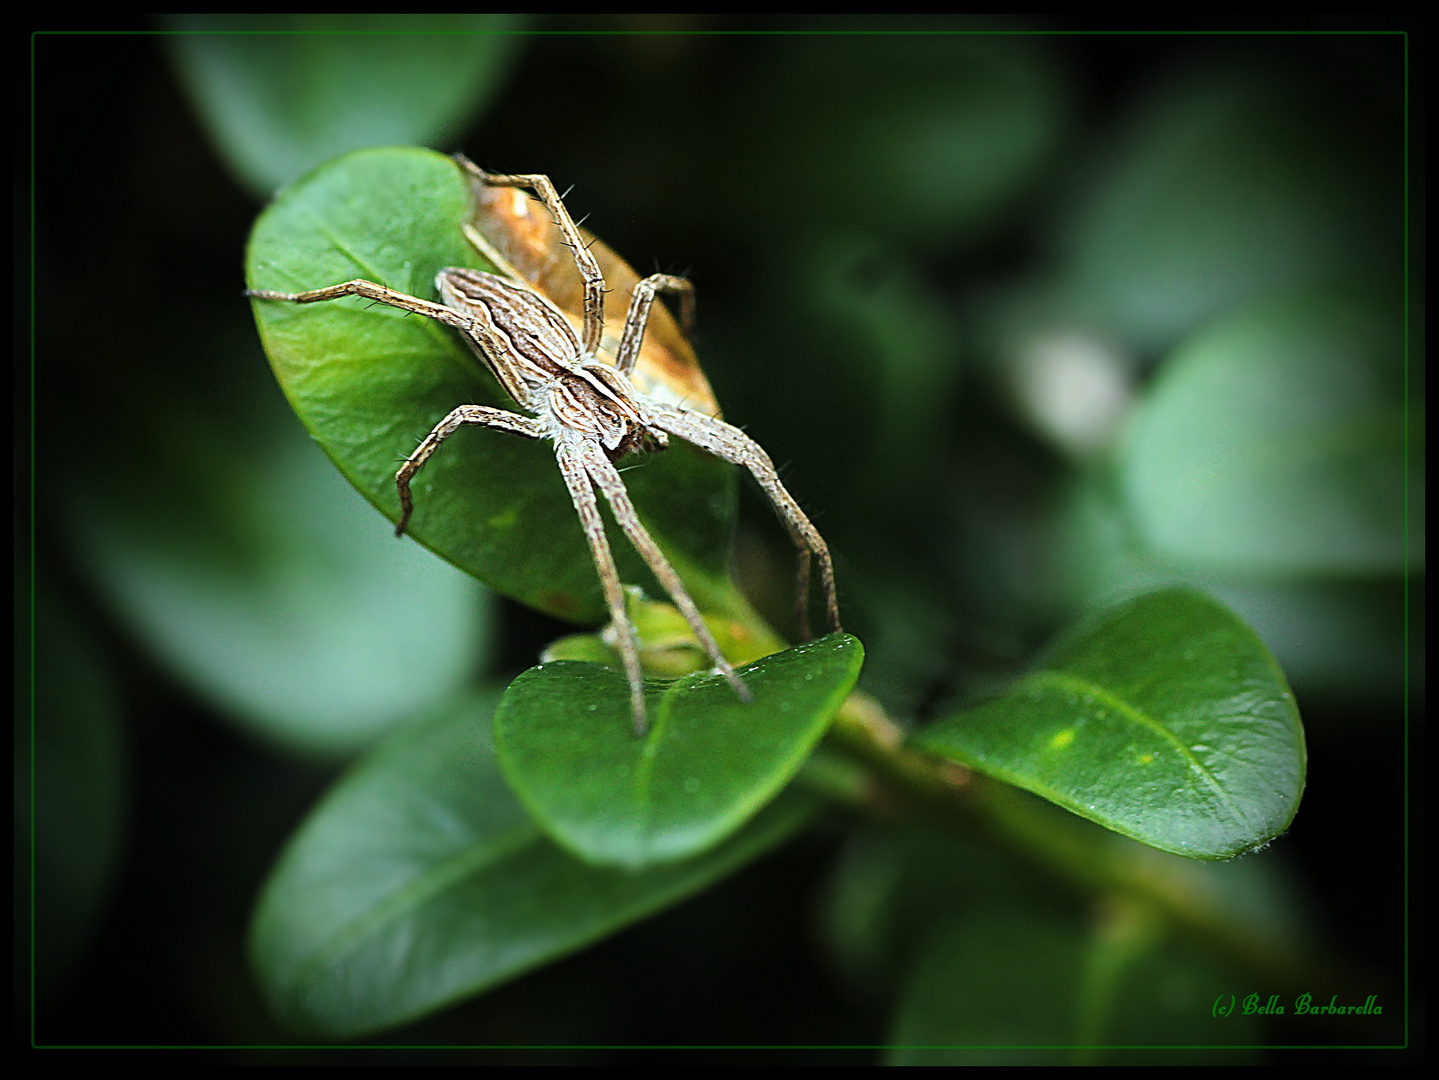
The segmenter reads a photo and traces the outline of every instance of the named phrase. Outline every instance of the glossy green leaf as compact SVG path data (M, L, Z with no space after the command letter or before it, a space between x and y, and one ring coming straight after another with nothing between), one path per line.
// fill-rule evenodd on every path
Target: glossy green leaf
M479 115L502 85L524 38L513 33L523 25L522 15L287 15L171 16L165 22L178 33L165 37L194 105L234 172L256 193L265 195L331 157L360 147L409 144L449 145Z
M1327 293L1246 308L1200 332L1175 353L1133 421L1122 455L1122 485L1129 511L1147 544L1168 557L1211 568L1279 576L1391 572L1404 565L1406 496L1402 324L1351 298ZM1423 521L1423 456L1410 454L1409 514ZM1422 540L1416 537L1410 546L1412 557L1422 559Z
M433 321L349 297L311 306L256 300L255 313L267 354L293 409L347 478L393 522L399 515L394 470L438 421L458 404L479 403L514 408L455 332ZM469 190L452 160L424 149L358 151L328 164L282 192L256 223L246 261L250 287L294 292L362 277L435 302L434 276L447 265L486 269L459 228L471 212ZM501 593L564 619L598 622L606 609L588 548L548 444L467 426L450 438L416 478L410 536ZM625 463L625 479L639 513L703 609L725 608L733 594L726 567L735 500L733 468L675 438L669 450ZM628 543L612 543L622 579L660 597L663 593Z
M754 699L743 703L724 677L700 674L646 686L647 735L635 736L625 675L598 665L565 661L541 665L519 676L507 691L496 714L496 742L506 777L542 828L560 844L591 862L636 867L690 857L721 842L770 801L799 770L856 682L864 654L859 641L846 635L832 635L752 663L738 670Z
M696 859L635 873L586 865L556 847L535 826L502 778L488 735L493 698L467 697L427 723L399 731L359 764L327 794L293 838L266 883L251 926L250 956L273 1012L289 1027L327 1037L348 1038L402 1024L594 942L707 886L791 835L812 813L809 801L788 793L730 841Z
M915 741L924 748L1031 791L1093 821L1154 847L1195 858L1226 858L1259 847L1284 831L1295 814L1304 784L1307 752L1295 702L1280 670L1255 633L1213 600L1193 591L1175 589L1146 595L1115 609L1059 647L1042 665L999 699L946 718L921 732Z

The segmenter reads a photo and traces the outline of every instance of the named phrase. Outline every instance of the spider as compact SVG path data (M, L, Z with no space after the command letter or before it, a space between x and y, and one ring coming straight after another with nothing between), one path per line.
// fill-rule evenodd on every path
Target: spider
M671 434L749 471L769 497L799 553L797 616L802 636L809 638L807 603L811 557L818 557L830 627L840 631L832 559L824 540L782 484L768 454L738 428L705 413L640 394L631 381L652 304L658 292L678 294L686 327L692 319L694 290L686 278L656 273L636 283L612 365L600 357L606 283L598 264L547 175L491 175L458 154L456 163L482 185L529 190L546 206L573 256L583 283L583 323L580 337L562 311L500 258L501 274L451 267L439 271L435 282L441 305L362 279L297 293L249 289L246 294L257 299L309 303L355 295L424 316L455 328L508 394L531 416L480 405L460 405L443 418L400 466L395 478L401 507L395 535L403 535L414 508L410 482L440 445L463 425L473 424L553 443L558 465L583 529L602 586L628 681L635 732L642 736L647 730L637 632L626 611L625 596L598 508L596 488L609 503L617 523L673 601L713 663L744 702L753 696L720 650L675 570L639 519L615 464L626 454L664 450ZM495 255L487 241L467 225L466 235L483 253Z

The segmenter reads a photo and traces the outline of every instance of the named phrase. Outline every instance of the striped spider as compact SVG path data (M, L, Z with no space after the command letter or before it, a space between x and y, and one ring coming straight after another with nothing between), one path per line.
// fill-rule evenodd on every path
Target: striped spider
M453 267L440 270L435 281L442 305L407 295L369 281L357 280L297 293L250 289L252 298L309 303L356 295L430 318L456 329L505 390L531 416L480 405L459 405L439 422L395 474L401 508L395 534L402 535L413 510L411 480L443 442L463 425L473 424L553 443L558 465L583 528L603 589L627 677L636 734L646 732L638 641L598 507L596 489L607 499L617 523L675 604L714 665L745 702L752 695L722 653L675 570L638 517L615 463L628 454L663 450L672 434L749 471L771 500L799 552L797 612L801 634L809 638L807 604L811 555L818 558L830 627L840 630L831 556L823 539L780 481L769 455L742 431L708 414L641 394L631 382L654 296L662 291L679 295L687 324L693 309L693 285L683 278L657 273L636 283L613 364L600 357L606 286L601 270L548 176L488 174L457 154L457 164L482 185L529 190L546 206L573 256L583 283L583 325L580 337L557 305L499 259L504 275ZM465 233L484 254L494 249L469 225Z

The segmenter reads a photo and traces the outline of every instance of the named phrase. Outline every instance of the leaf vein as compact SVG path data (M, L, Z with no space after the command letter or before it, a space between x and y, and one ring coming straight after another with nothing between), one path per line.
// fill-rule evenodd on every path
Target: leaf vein
M1101 700L1117 714L1157 735L1169 744L1196 776L1214 793L1229 812L1233 820L1240 822L1246 829L1253 830L1247 814L1215 776L1210 768L1172 732L1156 719L1095 683L1076 675L1052 669L1047 669L1031 675L1028 681L1032 683L1050 683L1065 690L1093 699Z
M326 944L317 949L309 961L296 972L295 987L304 986L308 973L324 969L353 946L402 914L417 908L425 901L479 869L500 861L526 846L540 831L531 821L525 820L505 832L493 835L434 865L367 909L364 913L339 928Z

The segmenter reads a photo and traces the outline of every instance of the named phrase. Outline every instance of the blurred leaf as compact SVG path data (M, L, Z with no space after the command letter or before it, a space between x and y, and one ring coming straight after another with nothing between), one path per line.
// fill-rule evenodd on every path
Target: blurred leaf
M1337 704L1339 695L1363 706L1351 721L1365 726L1375 706L1401 700L1406 694L1422 699L1426 668L1423 658L1422 625L1411 612L1406 620L1404 585L1398 580L1381 581L1254 584L1242 582L1213 582L1206 590L1237 614L1260 635L1277 658L1302 702L1327 698L1330 705ZM1422 594L1423 579L1411 583L1411 588ZM1423 606L1411 600L1412 613Z
M411 144L448 145L483 112L513 65L524 15L310 15L168 16L163 22L174 32L165 39L198 113L234 172L258 195L266 196L331 157L361 147Z
M1129 346L1147 354L1164 349L1214 315L1247 300L1320 282L1395 279L1402 271L1403 204L1400 117L1392 115L1393 137L1371 116L1357 122L1332 77L1273 63L1264 67L1231 56L1170 74L1151 88L1102 160L1056 234L1068 302Z
M984 1064L1151 1063L1179 1060L1155 1051L1160 1047L1244 1046L1258 1041L1254 1018L1237 1015L1216 1021L1210 1010L1216 995L1234 993L1233 980L1171 946L1156 941L1142 913L1119 908L1089 933L1060 921L1021 916L998 909L973 911L935 930L921 951L901 1000L888 1061L893 1064ZM1102 1048L1144 1047L1149 1053L1106 1054Z
M457 404L478 403L514 408L456 333L436 322L352 298L307 306L256 300L255 313L267 354L294 410L348 479L392 521L399 517L393 472L424 436ZM453 160L421 149L359 151L330 163L282 192L255 225L247 258L249 286L291 292L364 278L434 301L434 275L447 265L486 269L459 229L472 210L467 186ZM598 623L605 610L600 586L578 520L548 445L496 431L463 427L426 466L414 484L416 510L407 532L442 557L506 595L562 618ZM736 601L726 570L735 498L733 468L675 438L667 451L634 460L624 477L642 518L704 610L725 610ZM622 579L664 595L628 543L612 544Z
M828 232L791 247L789 258L776 269L772 298L782 304L773 317L776 326L803 319L794 351L805 356L791 380L848 379L851 400L862 412L848 438L858 479L846 468L838 469L846 486L861 482L881 496L892 493L901 502L931 478L942 447L956 383L963 371L959 336L950 316L949 299L936 294L913 261L859 236ZM794 282L802 283L795 296Z
M17 911L34 917L16 943L18 957L33 947L35 988L43 995L56 991L82 957L102 917L119 864L128 810L128 770L120 712L112 681L87 630L55 595L42 588L37 597L34 633L35 674L33 724L33 755L16 756L16 851L29 851L33 835L33 895L17 896ZM34 780L32 819L31 782L32 768Z
M933 825L891 821L874 821L850 832L822 899L820 926L833 963L845 977L852 991L877 1004L894 1002L904 970L924 951L935 925L953 918L955 912L983 905L1046 920L1066 914L1065 897L1052 890L1035 890L1032 870L999 847Z
M627 680L621 672L591 664L560 662L542 665L519 676L507 691L496 714L495 737L504 774L536 820L554 840L589 862L637 867L690 857L723 841L776 795L802 766L857 680L864 653L857 639L844 635L834 635L764 658L738 671L755 699L744 703L721 675L699 674L645 687L649 732L642 739L634 734Z
M1220 605L1198 593L1177 588L1139 598L1111 612L1058 648L1039 670L1021 679L1006 696L939 721L916 736L917 745L1016 785L1142 843L1193 858L1226 858L1257 848L1284 831L1295 814L1305 781L1305 740L1293 698L1281 672L1255 634Z
M1245 308L1200 332L1176 351L1133 419L1120 467L1127 504L1142 536L1163 555L1211 569L1283 576L1394 572L1405 564L1406 494L1413 521L1423 521L1423 456L1411 453L1414 470L1406 490L1402 326L1361 303L1326 293ZM1422 562L1422 538L1410 546L1411 558Z
M1047 920L989 913L986 918L970 914L934 935L918 957L903 994L895 1020L889 1059L893 1064L1058 1064L1066 1061L1065 1047L1074 1043L1084 943L1077 929Z
M1234 982L1234 973L1190 952L1175 941L1166 941L1151 949L1131 952L1112 928L1102 926L1091 943L1087 966L1090 984L1107 975L1105 966L1116 966L1110 997L1096 1027L1105 1043L1120 1047L1173 1047L1173 1052L1155 1051L1097 1055L1099 1059L1122 1063L1193 1064L1192 1047L1234 1048L1228 1053L1213 1055L1219 1064L1234 1065L1259 1063L1256 1049L1266 1042L1261 1018L1238 1007L1229 1016L1215 1017L1214 1008L1217 999L1232 1003L1249 989Z
M503 780L488 737L490 699L469 698L423 724L396 733L337 784L309 816L273 870L253 918L250 957L276 1015L291 1028L346 1039L406 1022L596 941L705 887L787 838L810 816L809 802L788 793L726 844L694 860L639 872L599 869L582 864L550 843L528 817Z
M1089 475L1074 486L1056 532L1074 593L1072 605L1086 611L1099 610L1158 588L1183 584L1202 590L1224 604L1257 633L1274 656L1302 702L1308 694L1343 695L1372 707L1377 700L1394 699L1403 693L1406 646L1403 584L1394 577L1336 580L1256 581L1222 574L1159 555L1139 540L1108 476ZM1424 671L1418 638L1411 631L1411 689L1422 687Z
M1085 895L1048 888L1046 873L1027 858L977 836L882 821L855 833L847 843L824 901L825 937L859 992L877 1000L892 999L897 973L931 948L934 930L954 921L957 913L1004 912L1008 917L1057 924L1070 920ZM1226 955L1241 954L1252 971L1294 971L1315 950L1292 871L1278 852L1268 851L1263 857L1215 861L1188 859L1147 847L1012 788L1003 793L1010 822L1039 836L1066 860L1083 866L1093 881L1122 882L1152 896L1155 890L1180 903L1186 919L1225 929L1233 937Z
M752 73L741 95L734 123L744 127L743 174L733 177L737 185L764 178L764 202L754 210L782 214L791 231L797 219L834 223L934 247L984 232L997 223L1037 179L1056 142L1067 111L1067 96L1056 65L1043 61L1040 44L1033 38L954 35L822 35L790 39L766 53L769 62Z
M397 721L450 696L483 659L487 644L483 592L447 566L395 538L353 493L291 421L249 428L223 419L164 409L142 468L116 470L109 480L84 479L69 507L74 541L98 584L148 647L177 675L232 716L274 742L308 754L343 755L368 744Z

